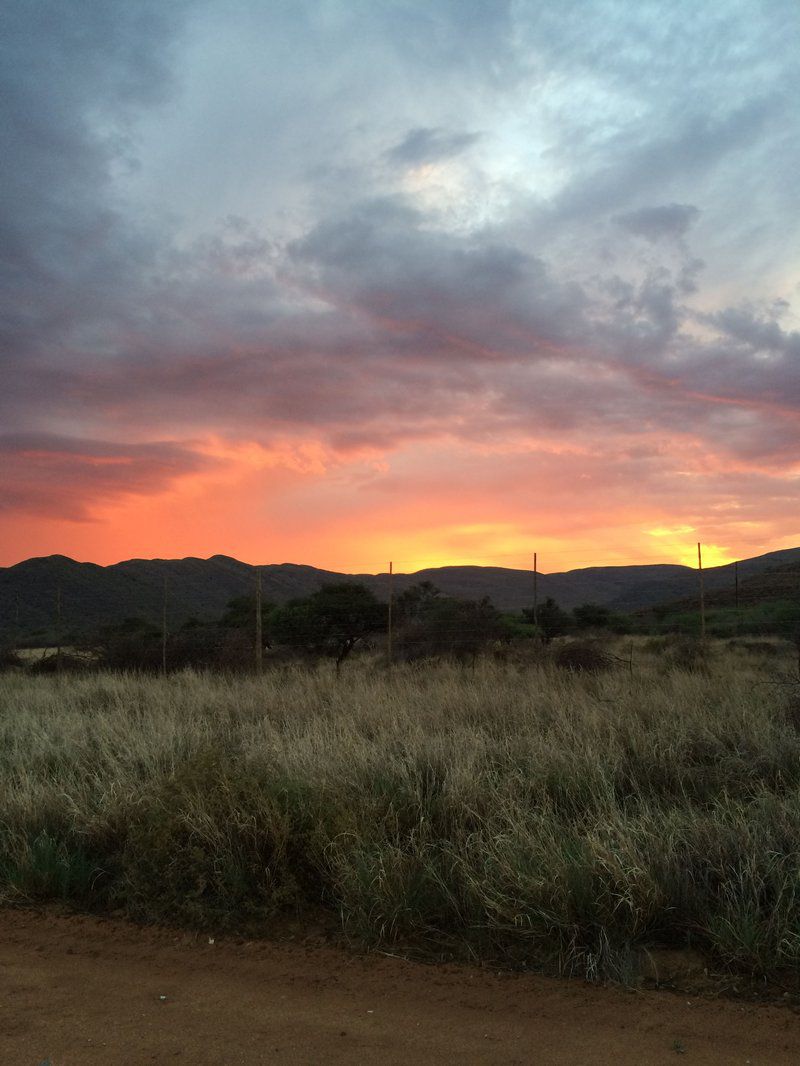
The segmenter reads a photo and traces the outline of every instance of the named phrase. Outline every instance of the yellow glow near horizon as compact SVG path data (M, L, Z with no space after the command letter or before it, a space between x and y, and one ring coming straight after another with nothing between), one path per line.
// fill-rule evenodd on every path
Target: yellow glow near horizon
M737 557L726 548L711 544L701 544L702 558L702 564L704 568L726 565L735 561ZM694 548L685 550L678 560L681 565L697 568L698 564L697 548L695 543Z
M694 568L698 567L697 540L697 529L689 524L672 527L655 527L646 531L649 536L657 539L663 544L667 554L671 554L678 564ZM737 557L728 548L715 544L706 544L701 542L703 568L725 565L735 561Z

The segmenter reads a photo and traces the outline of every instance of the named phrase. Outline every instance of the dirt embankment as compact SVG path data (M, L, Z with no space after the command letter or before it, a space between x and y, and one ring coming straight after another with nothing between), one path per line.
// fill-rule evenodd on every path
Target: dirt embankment
M637 992L452 966L426 966L384 956L359 957L322 944L248 942L140 928L120 921L0 909L0 1064L34 1066L49 1059L53 1066L142 1066L147 1063L236 1064L486 1064L661 1064L795 1064L800 1062L800 1015L793 1008L694 998L663 992Z

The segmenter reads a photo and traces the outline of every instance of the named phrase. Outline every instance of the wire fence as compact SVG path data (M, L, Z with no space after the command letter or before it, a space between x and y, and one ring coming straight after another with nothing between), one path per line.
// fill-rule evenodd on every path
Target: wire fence
M600 634L724 638L751 637L800 642L800 563L785 568L786 588L780 589L780 569L756 568L748 559L703 571L699 544L694 596L686 586L672 589L674 599L621 611L600 602L594 622L562 610L548 594L560 573L543 574L538 568L519 575L514 602L528 600L527 606L497 611L484 599L464 600L452 593L452 582L437 596L429 589L424 607L403 601L415 576L389 571L368 577L368 588L383 600L384 616L362 632L356 627L347 639L354 645L385 648L389 657L414 655L426 649L436 654L471 651L538 637L544 640ZM164 563L160 598L150 586L144 611L124 599L115 610L106 604L103 617L86 624L91 615L79 588L65 588L57 581L40 595L33 612L18 590L12 601L0 602L0 650L38 647L43 656L73 654L76 647L89 648L101 629L115 629L118 642L125 637L125 620L139 614L140 622L129 625L128 641L147 645L162 671L190 658L261 664L263 653L333 642L329 635L287 631L275 636L271 609L257 610L262 588L268 602L274 567L253 567L238 589L238 601L252 600L251 623L232 625L219 621L224 609L192 610L192 604L215 599L215 584L170 582L180 563ZM775 586L767 598L751 583L755 577L771 579ZM603 569L598 557L581 570ZM442 603L455 604L454 614L441 613ZM656 597L653 588L639 594L639 600ZM636 604L636 584L629 586L629 600ZM586 606L593 603L592 589L587 587ZM646 566L677 566L668 560ZM463 571L459 577L459 588L466 588ZM667 598L671 588L665 585L661 593ZM201 615L201 621L191 620L192 613ZM623 566L615 554L613 566ZM782 566L779 552L774 566ZM499 597L509 597L509 587ZM481 592L473 586L473 598Z

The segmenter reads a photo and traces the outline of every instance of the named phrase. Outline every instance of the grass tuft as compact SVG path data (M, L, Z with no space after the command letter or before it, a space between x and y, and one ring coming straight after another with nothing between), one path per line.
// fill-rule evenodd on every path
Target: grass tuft
M0 895L5 902L59 900L83 908L123 908L137 918L215 927L268 929L281 915L327 917L360 942L581 975L590 979L632 981L648 947L701 950L715 971L797 980L800 951L800 738L786 686L763 683L777 669L790 669L790 658L719 645L694 669L675 648L639 643L629 672L560 669L551 661L395 666L389 675L368 658L337 681L330 670L292 667L236 681L189 672L164 679L101 673L55 679L10 673L0 676Z

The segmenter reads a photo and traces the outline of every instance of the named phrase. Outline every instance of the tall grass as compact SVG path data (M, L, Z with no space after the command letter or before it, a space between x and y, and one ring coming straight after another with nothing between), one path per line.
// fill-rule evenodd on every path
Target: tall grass
M396 667L390 675L369 660L353 664L337 681L330 669L283 669L237 680L187 673L161 679L110 674L58 679L7 674L0 677L0 899L6 902L59 899L87 908L121 908L138 919L177 921L204 927L266 927L281 914L329 914L355 939L595 976L625 977L642 945L690 945L706 953L711 966L757 975L798 974L800 960L800 733L788 706L793 689L767 683L781 661L721 647L690 670L639 648L634 668L593 675L556 669L552 664Z

